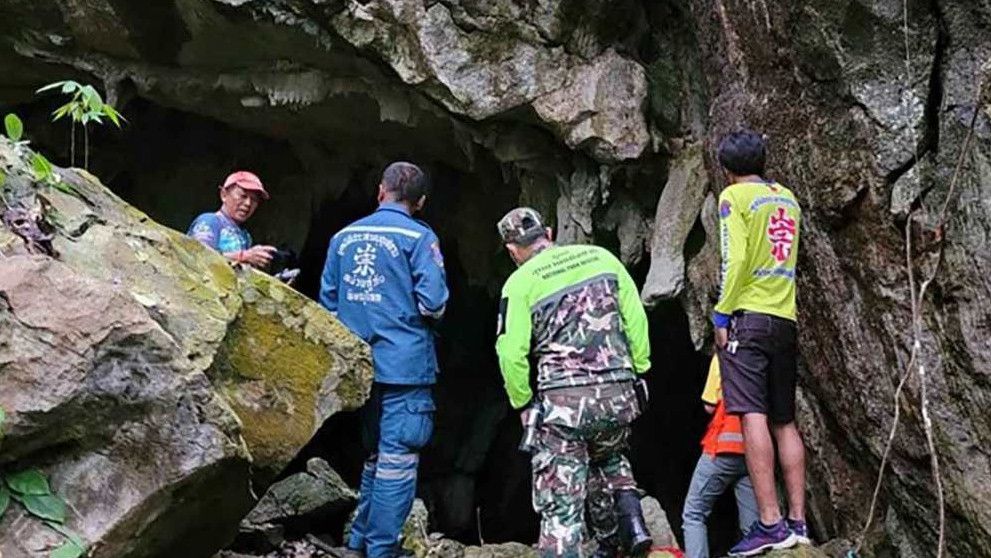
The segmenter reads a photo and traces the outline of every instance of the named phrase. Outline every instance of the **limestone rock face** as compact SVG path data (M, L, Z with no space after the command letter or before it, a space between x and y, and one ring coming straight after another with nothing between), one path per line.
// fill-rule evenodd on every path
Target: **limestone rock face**
M27 162L27 148L1 140L0 149L6 207L22 207L54 228L56 257L28 253L26 241L6 228L0 230L0 403L7 415L0 465L5 471L35 465L51 476L53 489L70 504L68 526L92 546L92 557L205 556L226 544L252 503L249 481L257 490L286 465L329 415L361 405L372 381L368 349L324 311L275 280L254 271L232 269L222 257L178 233L159 226L115 196L87 173L55 169L64 184L59 188L35 182ZM6 558L41 557L61 536L15 507L0 522L0 549Z
M644 304L650 308L661 300L673 299L681 293L685 286L685 268L684 245L701 209L709 187L701 145L694 145L685 149L674 161L669 172L668 181L663 190L657 206L651 243L650 269L641 293Z
M566 86L537 99L533 106L539 116L561 135L567 145L572 148L589 147L591 153L599 160L616 161L638 158L647 146L649 138L643 114L646 97L646 78L642 67L611 50L594 59L589 66L580 68L569 80Z
M863 523L893 417L895 389L909 362L913 344L912 303L906 259L906 228L911 238L911 268L916 287L940 267L920 307L918 361L900 401L902 424L896 435L875 524L896 525L885 516L897 516L900 533L920 555L935 556L938 521L920 398L925 388L946 499L948 555L991 556L991 453L982 441L989 430L985 405L987 372L991 367L987 238L991 230L988 196L991 119L981 109L982 90L991 86L986 63L991 57L991 41L986 31L991 13L971 2L947 0L928 5L909 3L907 19L899 2L765 2L750 5L704 0L691 2L696 12L716 15L698 22L713 97L707 142L712 146L723 133L745 123L770 135L772 176L795 190L804 208L799 284L803 409L801 419L810 447L810 481L820 532L855 536ZM972 121L975 126L970 143L964 148ZM903 26L908 21L908 54Z
M351 44L372 51L393 68L404 82L420 86L452 111L479 120L530 104L540 117L573 148L589 142L591 153L603 162L637 158L649 143L643 108L646 98L646 79L642 66L626 57L591 43L578 53L557 43L566 34L580 34L583 29L569 29L568 10L551 2L530 5L505 2L460 1L428 5L410 0L389 0L366 2L350 0L333 20L335 30Z

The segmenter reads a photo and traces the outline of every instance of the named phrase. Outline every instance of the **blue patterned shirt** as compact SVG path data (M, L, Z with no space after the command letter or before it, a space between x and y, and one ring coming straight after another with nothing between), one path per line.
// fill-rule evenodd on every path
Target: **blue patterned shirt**
M217 211L213 213L204 213L197 217L190 226L187 235L222 253L226 253L249 249L252 245L252 238L246 230L221 212Z

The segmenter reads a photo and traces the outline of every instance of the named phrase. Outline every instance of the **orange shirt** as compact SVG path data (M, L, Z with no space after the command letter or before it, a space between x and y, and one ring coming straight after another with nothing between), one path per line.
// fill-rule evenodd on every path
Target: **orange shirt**
M722 396L720 372L717 357L713 356L710 366L705 388L702 395L702 399L705 403L717 406L702 442L703 453L712 456L725 453L734 454L744 454L744 446L740 416L727 414Z

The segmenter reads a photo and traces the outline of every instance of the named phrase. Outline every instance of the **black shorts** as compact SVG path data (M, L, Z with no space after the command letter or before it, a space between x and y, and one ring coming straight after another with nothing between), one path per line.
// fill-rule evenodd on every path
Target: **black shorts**
M764 314L752 313L741 313L734 316L727 347L719 352L723 392L727 412L734 414L758 413L767 415L773 424L786 424L795 421L795 402L797 367L797 328L794 321Z

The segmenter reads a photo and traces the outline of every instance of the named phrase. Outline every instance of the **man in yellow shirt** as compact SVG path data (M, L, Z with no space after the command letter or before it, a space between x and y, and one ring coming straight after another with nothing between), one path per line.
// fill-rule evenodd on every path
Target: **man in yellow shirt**
M719 145L718 158L730 181L719 198L720 235L722 258L721 294L713 315L727 412L742 416L747 466L756 493L760 519L731 551L732 556L751 556L773 549L787 548L809 540L804 513L805 471L804 445L795 423L795 400L797 357L795 279L801 218L801 210L793 193L784 186L764 178L765 139L750 130L728 134ZM788 517L783 517L776 497L774 440L777 444L788 499Z

